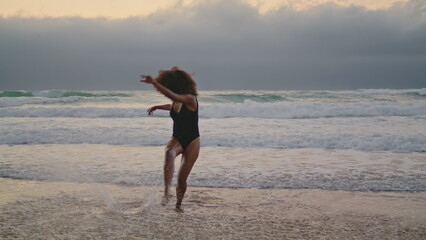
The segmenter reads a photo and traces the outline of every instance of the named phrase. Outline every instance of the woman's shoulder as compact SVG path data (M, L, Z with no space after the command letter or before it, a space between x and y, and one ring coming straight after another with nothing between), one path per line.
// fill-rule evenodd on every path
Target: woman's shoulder
M192 112L197 111L198 107L198 101L197 97L191 94L187 94L190 99L191 97L191 101L189 101L185 103L184 104L188 110L192 111L194 111Z

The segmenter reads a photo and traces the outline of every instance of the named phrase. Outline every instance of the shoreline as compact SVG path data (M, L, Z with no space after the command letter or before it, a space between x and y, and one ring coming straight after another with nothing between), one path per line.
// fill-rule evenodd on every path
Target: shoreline
M235 187L265 189L273 188L278 189L317 189L359 191L399 191L425 191L426 176L425 153L410 153L370 152L354 150L306 149L280 149L258 148L220 147L202 147L200 155L190 176L189 184L196 186L231 188ZM162 185L164 146L152 147L94 144L46 144L42 145L0 145L0 156L3 167L3 176L21 179L74 182L99 182L140 186L153 185Z
M364 192L311 189L249 189L189 187L182 206L186 213L181 214L174 212L174 201L166 206L161 206L162 186L127 186L110 184L32 181L0 178L0 238L24 239L31 235L33 239L53 238L98 239L307 239L311 238L322 239L424 239L426 235L426 192Z

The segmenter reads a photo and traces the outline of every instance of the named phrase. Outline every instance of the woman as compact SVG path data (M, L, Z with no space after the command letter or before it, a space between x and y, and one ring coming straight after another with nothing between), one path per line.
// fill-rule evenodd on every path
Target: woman
M177 200L176 205L176 211L183 212L181 205L183 198L187 188L187 179L194 164L198 157L200 148L200 141L198 125L198 106L196 84L189 74L175 67L170 70L164 70L160 71L158 76L154 78L148 75L141 75L141 82L152 84L158 91L168 98L172 100L172 104L158 105L152 107L147 110L150 116L156 109L166 110L170 110L170 115L173 120L173 136L169 141L166 146L164 169L164 182L165 186L164 199L164 205L171 198L170 189L174 172L174 161L177 156L182 154L182 158L177 180L176 193Z

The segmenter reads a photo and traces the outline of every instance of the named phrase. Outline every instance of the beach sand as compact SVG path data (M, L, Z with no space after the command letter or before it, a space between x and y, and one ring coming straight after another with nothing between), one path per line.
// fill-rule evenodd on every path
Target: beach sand
M80 183L31 181L0 178L0 239L7 239L426 239L426 193L365 192L331 191L311 189L238 189L189 187L183 206L185 212L181 214L174 211L173 202L166 206L160 205L162 190L161 186L138 186Z

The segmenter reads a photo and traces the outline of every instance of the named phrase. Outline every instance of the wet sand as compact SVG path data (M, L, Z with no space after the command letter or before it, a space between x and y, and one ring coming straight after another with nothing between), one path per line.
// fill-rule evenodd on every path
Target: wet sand
M160 186L152 187L60 182L50 182L17 180L0 178L0 239L7 239L426 239L426 193L364 192L335 191L300 189L296 190L280 189L248 189L202 188L189 187L183 206L185 213L181 214L174 211L173 203L167 206L160 206L162 190Z

